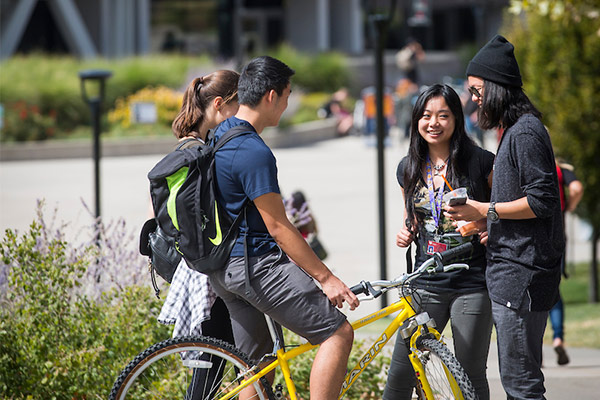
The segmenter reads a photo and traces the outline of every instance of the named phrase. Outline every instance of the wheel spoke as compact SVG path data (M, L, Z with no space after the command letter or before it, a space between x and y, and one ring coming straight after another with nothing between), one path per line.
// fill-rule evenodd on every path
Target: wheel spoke
M239 386L244 377L251 376L247 358L243 353L226 343L211 338L197 337L169 339L153 346L138 355L121 373L114 386L110 396L110 400L151 400L155 399L202 400L219 399ZM267 386L263 377L261 384L255 383L252 388L244 389L254 391L254 398L264 400L270 397L264 393L260 385ZM266 394L271 391L267 387ZM238 399L237 395L232 399Z

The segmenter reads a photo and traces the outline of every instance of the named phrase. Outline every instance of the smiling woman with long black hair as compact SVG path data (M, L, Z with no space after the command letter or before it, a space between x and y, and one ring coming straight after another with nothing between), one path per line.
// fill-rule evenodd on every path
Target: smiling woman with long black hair
M397 171L397 177L405 202L405 222L396 238L398 247L408 247L413 241L416 245L416 266L425 261L435 252L442 251L466 242L473 242L473 252L461 262L469 263L470 269L420 277L416 282L421 306L435 320L438 331L442 331L450 319L452 328L455 354L471 380L480 399L489 399L489 389L486 374L486 369L492 323L490 302L485 284L486 255L484 246L479 242L486 237L486 218L475 223L471 232L461 234L453 220L443 215L443 195L458 187L466 188L468 197L481 201L489 200L493 154L478 147L466 134L462 106L459 96L450 86L437 84L426 89L417 99L412 115L409 154L400 161ZM404 341L398 334L383 398L387 400L410 399L416 381Z

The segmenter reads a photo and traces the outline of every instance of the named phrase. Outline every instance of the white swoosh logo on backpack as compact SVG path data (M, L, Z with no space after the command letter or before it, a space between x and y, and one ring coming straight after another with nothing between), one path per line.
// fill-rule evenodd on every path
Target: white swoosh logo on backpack
M215 202L215 218L216 230L216 234L215 238L211 238L209 237L210 242L214 245L217 246L221 244L222 242L222 233L219 220L218 209L216 201Z

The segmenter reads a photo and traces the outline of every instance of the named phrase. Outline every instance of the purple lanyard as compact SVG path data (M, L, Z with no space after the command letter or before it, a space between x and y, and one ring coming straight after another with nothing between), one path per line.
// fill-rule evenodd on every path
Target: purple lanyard
M435 194L433 182L432 165L429 156L427 156L427 184L432 215L437 229L439 226L439 222L441 213L443 192L444 190L444 184L441 185L438 191L438 199L435 198Z

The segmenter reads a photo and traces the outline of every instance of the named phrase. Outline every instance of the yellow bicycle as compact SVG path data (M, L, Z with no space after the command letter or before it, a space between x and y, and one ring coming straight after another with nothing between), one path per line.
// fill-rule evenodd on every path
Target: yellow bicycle
M115 383L109 398L113 400L168 399L201 400L217 400L238 399L245 388L254 387L255 399L298 399L288 362L299 355L317 347L308 343L289 349L283 345L275 333L273 322L266 318L275 344L275 351L254 363L232 345L212 338L200 336L169 339L154 345L139 354L120 374ZM397 313L389 325L354 366L349 369L338 398L342 399L349 388L380 352L392 336L399 330L407 345L410 360L414 368L417 379L417 393L421 399L476 399L474 388L460 364L445 344L432 319L425 313L418 313L418 296L411 296L411 282L422 275L439 273L461 268L469 268L466 264L443 264L471 250L471 244L467 243L442 253L436 253L412 273L403 275L394 280L363 281L350 289L356 294L365 296L361 300L373 299L392 289L398 289L400 300L351 324L354 329L358 330L380 319ZM266 375L278 367L283 375L286 391L281 384L273 388L266 379Z

